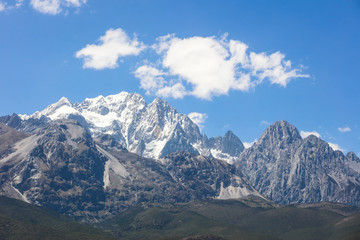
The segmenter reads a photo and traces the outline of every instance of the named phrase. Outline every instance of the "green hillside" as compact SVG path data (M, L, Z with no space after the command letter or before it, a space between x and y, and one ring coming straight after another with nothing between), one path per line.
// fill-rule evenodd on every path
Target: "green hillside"
M327 203L308 205L295 205L283 206L255 198L240 200L211 200L191 203L175 207L165 206L153 206L132 208L120 215L99 224L101 228L111 231L115 236L126 239L186 239L190 237L194 239L233 239L256 240L273 239L296 240L300 239L315 240L337 240L360 239L360 214L358 209L344 205Z
M75 222L69 218L58 214L50 210L25 203L21 201L4 197L0 197L0 239L9 239L13 240L22 239L26 240L51 239L64 239L69 240L82 239L86 240L97 239L114 239L111 235L100 230L85 224Z
M112 218L97 224L93 227L82 223L75 222L68 217L56 213L48 209L31 205L17 200L0 197L0 239L110 239L172 239L195 240L288 240L355 240L360 239L360 213L359 209L345 205L328 203L310 204L297 204L286 206L277 205L259 198L251 198L239 200L211 200L194 202L176 206L152 205L133 207L122 213Z

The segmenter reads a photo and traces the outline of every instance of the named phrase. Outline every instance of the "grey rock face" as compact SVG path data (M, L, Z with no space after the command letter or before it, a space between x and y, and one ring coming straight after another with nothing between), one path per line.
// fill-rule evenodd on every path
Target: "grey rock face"
M178 152L167 155L164 159L161 160L163 164L175 180L192 190L193 194L199 198L218 198L222 199L241 198L250 195L260 196L245 179L241 172L233 165L229 164L224 161L209 157L207 157L186 152Z
M92 140L90 134L75 121L65 120L60 120L40 130L37 134L26 138L16 143L14 147L16 151L4 158L0 160L0 174L1 178L0 183L2 195L14 197L35 204L49 207L61 213L66 213L80 218L90 217L103 208L104 206L105 195L103 191L103 175L105 158L98 153L95 148L95 144Z
M360 162L360 158L353 152L348 152L346 156L347 159L354 162Z
M101 135L94 141L90 133L76 121L63 119L53 121L44 127L38 129L33 135L21 133L5 125L1 125L0 139L6 139L10 136L15 136L8 141L11 151L5 154L0 159L0 195L16 198L34 204L49 207L61 213L68 214L80 220L87 221L95 221L119 212L133 205L144 203L159 203L172 204L210 197L221 198L237 198L258 193L247 184L242 175L234 166L213 158L206 158L188 153L183 153L176 155L171 155L160 161L142 157L126 150L110 135ZM190 172L182 170L191 168Z
M217 151L218 152L216 157L222 159L228 159L232 157L235 161L236 157L239 157L241 153L245 148L243 144L239 138L231 131L227 131L223 137L210 138L206 143L207 143L209 148Z
M25 132L32 133L41 128L47 125L50 120L46 116L42 116L38 118L31 118L24 120L21 119L18 115L14 113L10 117L9 115L0 117L0 123L2 123L10 127L20 131Z
M0 122L0 159L6 156L15 151L13 147L14 144L19 141L29 136L29 134L22 132L16 130Z
M357 158L354 154L349 154L346 158L341 151L335 151L324 141L312 135L304 139L301 138L296 128L285 121L281 121L273 124L265 131L257 143L242 153L239 161L236 165L246 175L253 187L266 197L278 203L313 203L323 201L338 202L353 205L360 205L360 173Z

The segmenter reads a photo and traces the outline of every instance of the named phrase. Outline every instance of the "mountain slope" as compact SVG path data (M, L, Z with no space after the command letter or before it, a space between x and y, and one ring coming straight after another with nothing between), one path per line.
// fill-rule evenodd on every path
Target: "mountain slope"
M147 104L141 95L134 93L121 92L121 93L104 97L100 96L93 98L86 98L83 102L73 104L67 99L63 97L58 102L51 105L45 109L32 115L21 115L21 119L17 121L17 125L13 124L15 128L21 127L24 128L22 123L27 121L30 123L42 121L47 122L58 119L74 119L80 122L80 124L90 131L93 137L97 137L103 134L108 134L113 136L116 140L130 151L142 156L152 158L158 158L177 151L186 151L223 159L232 162L237 158L244 149L242 142L232 133L228 132L224 137L208 138L200 133L198 126L192 122L188 116L179 113L165 101L157 97L152 103ZM11 116L0 118L0 122L8 123ZM14 123L14 116L12 120Z
M83 221L98 221L106 217L123 211L130 206L146 203L173 204L208 198L234 198L244 197L250 194L259 195L246 181L238 170L233 166L221 160L206 157L206 164L200 164L200 156L179 152L179 156L185 154L187 161L178 161L175 169L169 164L165 165L165 160L171 159L171 155L164 158L164 162L139 156L124 149L112 135L102 135L94 140L88 131L75 120L60 119L52 121L43 128L39 128L32 134L26 134L14 140L9 152L0 159L0 195L16 198L30 203L51 208L60 213L64 213ZM192 168L193 176L201 176L196 180L197 188L193 188L193 179L186 179L185 173L178 170L186 169L189 163L197 166ZM0 138L8 136L10 132L21 134L7 126L7 130ZM237 194L229 194L229 190L234 191Z
M236 163L237 167L244 172L253 187L266 197L276 202L285 204L289 203L300 202L312 203L324 201L336 202L360 206L360 172L358 171L360 164L356 155L350 153L347 158L341 151L335 151L324 141L312 135L304 139L302 139L297 129L286 121L281 121L275 123L268 128L254 145L242 153L239 162Z

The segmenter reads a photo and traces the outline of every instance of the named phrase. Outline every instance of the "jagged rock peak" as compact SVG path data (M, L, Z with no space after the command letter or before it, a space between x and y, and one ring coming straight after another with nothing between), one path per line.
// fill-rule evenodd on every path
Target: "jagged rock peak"
M204 154L227 160L229 162L234 162L244 148L240 140L231 132L226 133L224 138L220 137L215 139L214 138L209 142L205 140L196 124L185 114L181 114L167 102L159 98L155 99L148 105L142 95L135 93L121 92L115 95L103 96L102 95L92 98L86 98L83 102L71 104L65 97L58 102L49 106L43 110L32 115L20 115L22 121L34 119L41 120L45 123L59 119L75 119L85 128L91 133L92 137L97 138L104 134L112 135L120 145L124 146L130 151L149 158L158 158L175 151L186 151Z
M175 109L166 101L158 97L154 99L149 105L150 109L152 107L158 108L157 109L161 108L159 109L165 109L172 110L176 112L177 112L176 109Z
M47 109L54 109L58 108L62 106L72 106L72 104L66 97L62 97L59 101L49 106Z
M231 131L230 130L225 133L225 134L222 141L222 146L223 144L222 151L223 151L232 155L237 156L242 152L245 148L243 144L239 138Z
M359 162L360 164L360 159L355 153L351 151L352 152L348 152L346 156L346 158L352 161Z
M301 139L301 137L296 127L287 122L287 121L282 120L276 122L267 128L261 137L259 141L260 145L264 141L272 143L284 142L288 144L289 144L300 139Z

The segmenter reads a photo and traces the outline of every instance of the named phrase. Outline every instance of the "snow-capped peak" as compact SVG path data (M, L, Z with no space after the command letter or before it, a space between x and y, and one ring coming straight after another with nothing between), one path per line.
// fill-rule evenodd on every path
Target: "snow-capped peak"
M229 147L213 146L207 142L207 139L202 136L198 127L187 115L178 113L170 104L159 98L154 99L154 101L148 105L143 97L136 93L121 92L115 95L103 96L102 95L92 98L86 98L83 102L72 104L67 98L63 97L56 103L49 106L42 111L29 116L25 115L20 116L24 119L33 118L40 118L44 116L52 120L61 119L75 119L84 124L95 138L103 134L111 134L121 144L129 150L145 157L158 158L165 152L163 148L171 149L171 151L185 151L205 153L212 153L226 160L234 160L233 152L239 155L238 151L243 149L241 141L231 133L227 133L226 141L219 144L225 144ZM229 151L229 148L238 148L237 151ZM212 147L217 148L211 152Z

